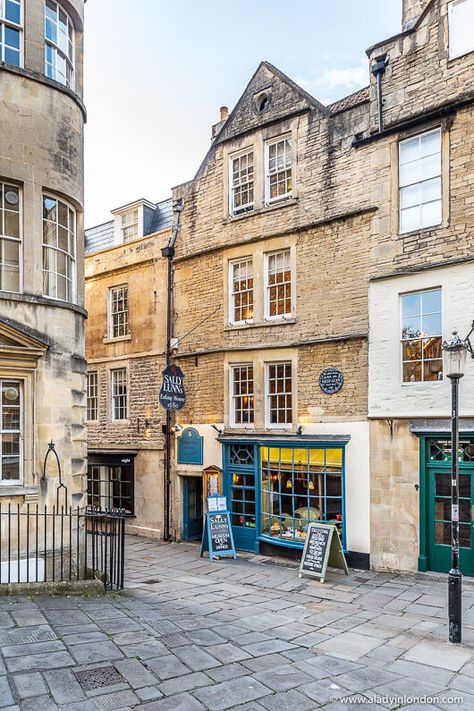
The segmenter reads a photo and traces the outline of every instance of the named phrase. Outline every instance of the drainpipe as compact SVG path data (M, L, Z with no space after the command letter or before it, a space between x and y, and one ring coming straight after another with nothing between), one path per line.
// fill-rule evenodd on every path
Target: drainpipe
M174 218L171 237L168 245L161 250L163 258L167 258L167 319L166 342L166 366L170 366L172 353L171 344L173 325L172 313L173 303L173 259L175 252L175 244L180 228L180 219L184 204L183 199L178 199L173 205ZM164 480L164 510L165 514L164 529L164 540L169 541L171 537L170 529L171 472L171 411L167 409L166 414L165 437Z
M378 118L378 131L380 134L383 130L383 118L382 107L383 103L382 96L382 77L385 72L388 62L388 56L385 54L378 57L376 57L374 62L371 66L371 72L376 77L377 85Z

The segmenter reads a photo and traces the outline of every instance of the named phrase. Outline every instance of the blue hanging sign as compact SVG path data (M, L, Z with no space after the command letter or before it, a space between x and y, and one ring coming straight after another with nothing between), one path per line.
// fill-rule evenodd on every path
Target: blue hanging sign
M177 460L178 464L193 464L202 465L203 461L203 437L199 435L198 431L195 428L189 427L184 429L181 435L178 439L177 446Z

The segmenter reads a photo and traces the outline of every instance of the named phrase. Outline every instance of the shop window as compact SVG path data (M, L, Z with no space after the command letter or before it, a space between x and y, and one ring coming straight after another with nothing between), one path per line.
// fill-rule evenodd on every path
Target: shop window
M22 430L23 424L21 383L17 380L0 380L0 483L4 484L19 483L22 478L21 466Z
M455 0L449 4L449 55L450 59L462 56L474 50L474 0Z
M74 26L69 16L61 6L52 0L46 0L45 11L45 75L73 89L74 79Z
M434 381L442 380L443 375L441 321L441 288L428 290L401 295L402 325L402 347L403 383Z
M98 418L98 374L95 370L87 374L87 421L96 421Z
M231 405L231 426L238 426L253 425L254 421L254 385L253 364L244 364L231 367L231 395L230 399Z
M94 465L90 465L88 471L88 488L87 492L89 509L93 510L110 511L119 511L130 515L134 515L134 483L133 468L124 466Z
M230 262L229 267L230 321L232 325L242 323L252 322L253 318L254 302L253 261L250 257L246 259Z
M292 390L292 366L291 362L279 362L266 364L266 426L269 428L283 428L291 426L293 417Z
M43 294L54 298L67 301L73 301L75 296L75 265L76 243L76 215L74 209L66 202L53 196L43 195Z
M293 180L292 169L292 142L290 136L270 141L265 144L266 189L266 204L291 197Z
M0 0L0 61L10 65L21 66L22 18L22 8L20 0Z
M231 214L236 215L253 210L254 194L254 175L253 152L249 151L230 157L230 210Z
M111 381L112 419L116 421L125 420L127 419L128 402L127 383L127 373L125 368L111 370Z
M229 460L231 465L244 465L253 466L255 457L253 445L249 445L232 444L230 447Z
M109 292L109 336L112 338L117 338L129 335L128 304L128 285L125 284L117 287L111 288Z
M399 147L399 194L400 233L403 233L440 224L442 220L441 149L441 131L439 128L413 137L400 142Z
M21 198L19 186L0 182L0 290L15 292L20 292L21 235Z
M232 494L231 492L232 525L244 528L249 528L256 529L256 502L255 475L253 471L244 472L239 471L232 473Z
M295 448L261 447L261 508L262 514L261 529L262 535L285 542L304 542L310 523L317 522L334 523L342 532L343 518L343 448Z
M292 288L291 257L290 250L288 249L266 255L266 274L265 315L267 319L280 318L287 316L291 316L292 308Z

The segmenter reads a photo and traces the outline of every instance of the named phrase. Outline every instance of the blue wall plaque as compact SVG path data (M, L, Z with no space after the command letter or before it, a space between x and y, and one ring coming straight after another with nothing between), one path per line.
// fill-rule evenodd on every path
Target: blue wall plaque
M198 431L195 428L189 427L184 429L181 435L178 439L177 450L177 460L178 464L195 464L202 465L203 461L203 437L199 435Z

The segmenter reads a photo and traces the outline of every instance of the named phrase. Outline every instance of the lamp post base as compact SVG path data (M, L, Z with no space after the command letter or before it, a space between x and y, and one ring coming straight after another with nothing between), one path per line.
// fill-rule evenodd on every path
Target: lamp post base
M448 586L448 610L449 632L449 642L455 644L460 644L462 640L462 574L458 568L453 568L449 571Z

